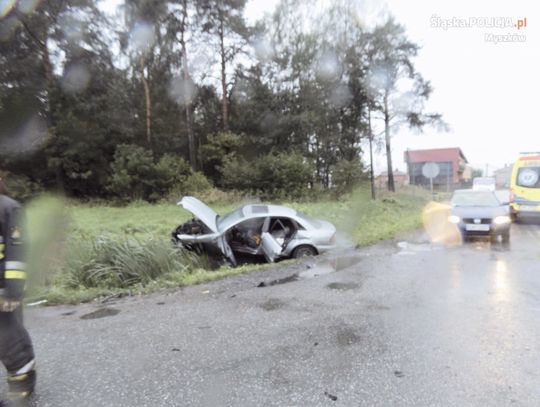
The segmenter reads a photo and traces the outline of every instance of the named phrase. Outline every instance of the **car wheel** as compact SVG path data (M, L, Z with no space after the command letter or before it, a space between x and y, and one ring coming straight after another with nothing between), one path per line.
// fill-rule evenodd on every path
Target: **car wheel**
M295 248L292 255L293 258L298 258L317 255L317 251L313 246L307 245L302 245Z

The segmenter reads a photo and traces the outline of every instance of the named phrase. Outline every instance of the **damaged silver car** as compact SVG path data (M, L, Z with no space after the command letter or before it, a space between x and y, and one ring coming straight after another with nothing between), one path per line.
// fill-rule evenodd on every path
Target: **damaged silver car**
M336 230L335 226L326 221L311 218L304 214L293 209L276 205L256 204L246 205L224 216L219 215L205 204L196 198L187 196L177 203L193 214L194 218L176 228L172 233L173 242L177 245L199 253L223 256L233 267L237 264L236 255L263 255L269 263L282 259L316 255L335 248Z

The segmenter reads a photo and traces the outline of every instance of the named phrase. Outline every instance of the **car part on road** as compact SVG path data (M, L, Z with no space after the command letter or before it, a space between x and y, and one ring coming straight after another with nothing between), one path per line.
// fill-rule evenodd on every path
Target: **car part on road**
M325 390L324 395L327 396L330 400L335 401L339 400L338 399L338 397L329 393L326 391Z
M80 319L86 320L91 319L97 319L106 317L110 316L114 316L120 313L120 310L113 308L104 307L92 312L85 314L80 317Z

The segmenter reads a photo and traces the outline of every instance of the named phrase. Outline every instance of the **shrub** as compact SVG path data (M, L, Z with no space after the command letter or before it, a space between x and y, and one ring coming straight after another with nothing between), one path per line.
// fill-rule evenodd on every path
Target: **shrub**
M160 159L156 165L156 175L159 176L160 180L167 189L175 185L184 183L188 177L192 174L192 170L190 166L184 158L170 154L164 154Z
M309 183L312 178L313 171L311 165L307 163L303 156L297 153L283 153L276 155L267 155L258 160L258 181L258 190L262 198L285 198L296 199L305 196L308 190Z
M194 172L186 178L182 184L181 188L184 195L192 195L201 194L206 192L212 189L212 185L208 179L200 172Z
M4 179L10 197L19 201L26 201L34 197L44 191L39 184L31 180L27 176L23 175L16 174L5 171L0 171L0 178Z
M172 196L176 197L184 195L191 195L205 192L211 189L212 185L202 173L194 172L186 161L181 157L170 154L165 154L155 164L152 152L136 145L119 145L115 153L112 168L112 175L110 179L108 189L119 199L125 202L140 199L153 202Z
M205 172L207 174L208 174L215 183L219 183L222 179L222 172L224 163L228 161L232 161L237 155L240 149L243 145L243 137L237 134L229 132L219 132L219 133L209 135L205 144L201 145L200 152Z
M362 170L362 163L358 158L353 160L341 160L333 167L332 174L332 184L337 195L341 195L350 192L361 183L365 177Z
M259 178L257 162L252 163L248 163L245 159L241 158L239 159L229 159L225 161L222 170L223 175L222 178L222 183L225 188L242 191L248 191L255 189L257 180Z
M148 199L150 195L153 191L156 177L156 170L153 158L152 152L136 145L123 144L118 146L114 155L114 160L111 165L112 169L112 175L109 181L108 189L121 200Z
M283 153L278 155L270 154L258 158L250 163L244 160L226 161L223 170L223 183L227 188L253 193L264 199L297 199L306 196L313 172L312 165L308 162L299 153Z

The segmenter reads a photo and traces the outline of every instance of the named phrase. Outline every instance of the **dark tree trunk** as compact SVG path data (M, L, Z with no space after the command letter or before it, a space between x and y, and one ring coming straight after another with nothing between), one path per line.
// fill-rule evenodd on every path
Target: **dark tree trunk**
M144 55L140 55L140 71L141 77L143 84L145 100L145 106L146 128L146 141L149 147L151 147L151 121L152 113L151 100L150 89L148 79L145 73L145 60Z
M184 91L184 108L188 137L188 144L190 164L193 170L197 170L197 155L195 137L193 127L191 107L190 84L190 78L188 65L187 50L185 39L186 26L188 17L187 0L183 0L182 19L180 41L182 56L182 72Z
M373 158L373 138L371 122L371 110L372 109L368 108L368 120L369 142L370 164L370 175L371 195L373 200L377 199L376 198L375 183L374 177Z
M219 27L218 32L220 44L221 75L222 99L222 117L223 131L229 131L229 112L228 107L227 88L226 65L226 53L224 41L224 20L223 13L219 5Z
M385 141L387 161L388 181L388 190L395 193L395 185L394 181L392 160L391 151L390 128L390 120L388 104L388 92L386 92L384 96L384 111Z

